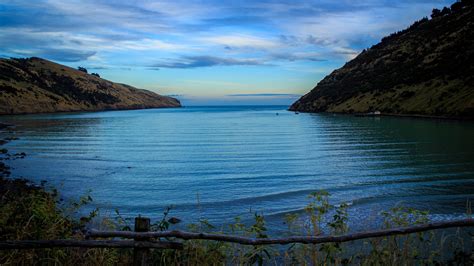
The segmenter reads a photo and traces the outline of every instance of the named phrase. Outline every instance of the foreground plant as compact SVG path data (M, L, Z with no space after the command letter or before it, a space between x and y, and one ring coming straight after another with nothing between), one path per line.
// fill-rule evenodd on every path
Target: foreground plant
M459 230L446 230L439 232L418 233L408 235L373 238L368 241L355 241L342 244L336 243L329 243L314 245L295 244L283 246L273 246L265 245L251 246L207 240L184 240L184 250L152 250L150 256L152 264L161 265L221 265L225 264L250 265L284 264L295 265L346 265L350 264L371 265L428 265L448 263L472 265L474 261L470 247L473 241ZM1 203L0 208L0 240L40 239L85 239L81 231L90 226L103 230L131 230L132 226L129 218L125 218L117 211L113 214L102 214L95 208L87 216L77 219L79 210L93 200L89 195L72 202L63 202L55 189L45 193L44 187L33 187L23 184L10 187L17 190L0 190ZM111 249L57 248L51 249L0 251L0 264L15 265L19 264L112 265L130 265L134 259L132 249ZM284 218L288 229L281 234L291 236L297 235L316 236L323 234L339 235L348 232L348 205L343 203L336 206L329 203L330 193L323 191L309 194L309 201L302 214L289 214ZM268 238L269 234L263 214L253 213L253 220L244 222L239 218L235 218L234 223L224 227L218 228L205 219L199 219L197 223L188 225L189 231L237 235L256 238ZM397 206L389 211L380 213L384 220L383 227L388 228L421 224L429 222L428 213L401 206ZM151 225L152 230L163 231L171 229L177 218L168 218L171 208L166 208L162 218Z

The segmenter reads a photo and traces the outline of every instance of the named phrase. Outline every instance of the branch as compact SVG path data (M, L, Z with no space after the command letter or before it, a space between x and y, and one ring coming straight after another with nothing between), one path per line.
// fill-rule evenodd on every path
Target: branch
M445 228L474 226L474 219L465 219L456 221L440 222L414 226L390 229L368 231L337 236L299 236L284 238L273 238L259 239L218 234L199 233L195 233L179 231L145 232L141 233L122 231L92 231L88 232L87 237L111 237L134 238L157 238L172 237L187 240L194 239L211 240L236 243L247 245L260 245L279 244L283 245L292 243L317 244L331 242L344 242L368 238L407 234ZM43 248L66 247L103 248L146 248L169 249L183 249L183 243L173 242L131 241L129 240L15 240L11 241L0 241L0 249L22 249Z
M0 249L25 249L46 248L69 247L99 248L145 248L168 249L183 249L183 243L171 242L152 242L124 240L13 240L11 241L0 241Z
M345 242L362 239L377 237L381 237L407 234L445 228L460 227L474 226L474 219L465 219L463 220L442 222L438 222L408 227L368 231L336 236L297 236L285 238L269 238L259 239L236 236L218 234L202 233L195 233L179 231L145 232L113 231L100 231L92 230L87 233L86 237L105 237L138 238L161 238L170 237L187 240L195 239L220 241L236 243L246 245L266 245L277 244L284 245L293 243L316 244L331 242Z

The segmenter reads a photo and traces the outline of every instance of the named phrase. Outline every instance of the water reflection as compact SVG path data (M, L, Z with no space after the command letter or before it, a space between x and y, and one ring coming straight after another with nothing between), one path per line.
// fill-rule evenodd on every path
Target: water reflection
M126 215L142 214L158 218L166 205L175 205L174 213L188 222L201 215L215 222L221 222L238 215L246 215L249 209L263 211L270 220L289 212L301 211L310 192L320 189L330 190L334 203L349 201L352 205L352 211L362 218L402 201L422 209L428 209L439 215L461 215L465 210L465 201L474 194L474 125L470 123L385 117L379 118L327 115L295 114L284 111L284 107L230 107L210 108L194 108L5 117L6 122L17 124L20 140L8 144L11 149L29 154L26 159L13 162L14 174L37 180L45 179L57 186L61 186L66 197L77 197L91 188L96 205L108 209L119 209Z

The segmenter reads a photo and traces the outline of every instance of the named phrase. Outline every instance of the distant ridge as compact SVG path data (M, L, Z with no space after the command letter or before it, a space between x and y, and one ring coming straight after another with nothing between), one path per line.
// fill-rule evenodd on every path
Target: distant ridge
M407 29L384 38L380 43L364 51L355 58L320 81L315 88L295 102L289 109L293 111L312 112L361 113L379 111L386 114L395 114L474 119L474 0L464 0L442 10L433 9L432 19L424 18L416 22Z
M54 112L89 111L154 108L171 107L181 107L180 102L172 97L162 96L146 90L138 89L128 85L115 83L101 78L96 74L88 74L86 69L78 70L40 58L33 57L25 59L0 59L0 114L48 113Z

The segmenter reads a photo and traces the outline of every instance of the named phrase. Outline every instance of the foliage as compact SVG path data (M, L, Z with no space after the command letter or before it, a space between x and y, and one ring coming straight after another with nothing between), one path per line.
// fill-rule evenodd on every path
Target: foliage
M88 70L86 68L82 67L81 68L79 65L78 70L85 73L88 73Z
M441 10L435 8L435 9L432 10L431 18L435 18L440 16L441 14Z
M154 265L220 265L224 264L253 265L281 264L300 265L345 265L350 264L373 265L395 265L434 264L448 261L452 263L472 263L471 253L465 249L464 239L459 231L448 234L422 233L373 239L342 244L332 243L317 245L294 244L285 246L250 246L206 240L185 240L183 250L152 250L150 257ZM53 188L50 193L44 191L44 184L38 189L25 184L18 186L24 188L10 193L3 191L1 194L0 240L29 239L84 239L81 231L87 227L93 227L103 230L131 230L131 218L125 218L118 212L104 216L97 209L93 209L87 216L77 219L80 209L91 202L92 198L87 195L71 202L64 202ZM0 264L32 264L99 265L128 265L132 263L133 254L131 249L97 249L60 248L56 249L0 251ZM344 203L337 205L330 204L330 193L323 191L309 194L309 201L302 215L292 213L285 216L287 235L313 235L327 234L338 235L348 232L348 205ZM198 223L187 225L190 231L238 235L266 239L269 235L264 216L259 213L253 213L253 222L245 222L238 217L225 228L218 228L205 219L199 219ZM419 224L429 222L428 213L401 206L396 207L380 214L384 219L383 225L387 228ZM168 218L172 208L165 208L162 218L151 225L152 230L157 231L169 230L173 225ZM443 257L448 249L452 251L447 257Z

